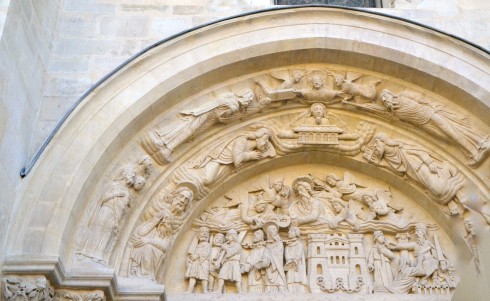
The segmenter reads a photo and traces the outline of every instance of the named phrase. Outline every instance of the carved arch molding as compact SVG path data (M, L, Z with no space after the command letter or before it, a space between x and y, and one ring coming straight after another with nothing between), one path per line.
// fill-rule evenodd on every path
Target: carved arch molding
M21 192L19 207L10 229L7 257L2 266L4 294L9 301L26 294L49 298L80 300L158 300L162 294L169 300L210 299L209 290L232 300L253 298L254 294L279 294L286 299L307 293L310 298L319 300L332 293L340 300L366 297L403 300L443 300L469 298L483 301L488 293L489 241L490 154L490 69L489 54L446 35L399 20L358 11L329 8L296 8L267 11L234 18L191 31L161 44L136 58L94 90L68 119L26 179Z

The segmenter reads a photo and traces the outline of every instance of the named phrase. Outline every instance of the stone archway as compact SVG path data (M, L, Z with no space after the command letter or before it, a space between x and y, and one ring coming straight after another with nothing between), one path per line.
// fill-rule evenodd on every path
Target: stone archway
M224 208L216 203L238 186L237 196L259 191L243 187L265 176L278 176L282 167L289 186L293 186L294 179L307 177L310 169L317 174L334 172L349 188L393 189L392 197L402 199L400 207L389 209L400 215L412 206L416 208L407 224L384 228L362 226L383 219L374 210L370 220L349 212L354 218L337 220L352 233L363 233L369 241L376 229L391 234L412 232L419 223L436 224L441 238L438 254L453 261L459 280L456 296L472 293L475 299L483 299L487 293L485 283L488 258L480 257L480 274L471 262L477 254L464 227L464 218L473 220L481 249L489 249L488 225L480 213L489 214L483 203L489 198L489 162L486 151L488 147L490 84L488 54L451 37L406 22L364 12L329 8L296 8L261 12L224 21L195 30L166 42L135 59L93 92L66 122L26 181L22 191L23 197L10 230L8 255L3 267L4 274L46 275L56 288L103 289L110 299L158 299L170 274L177 273L168 290L177 299L188 284L184 279L183 250L192 239L193 222L208 208ZM135 249L135 240L150 234L167 244L161 247L150 274L130 271L131 248ZM169 196L182 191L191 202L192 210L172 211L171 206L163 205ZM142 226L160 214L169 219L170 233L156 232L159 221L142 232ZM320 230L320 234L334 234L337 225L331 222L337 214L329 208L330 212L320 214L329 228ZM322 103L329 114L315 118L309 110L314 103ZM392 154L374 156L382 143ZM355 198L361 211L368 211L368 204ZM361 181L347 180L345 170ZM442 179L432 179L438 169ZM301 225L318 222L318 217ZM334 201L327 199L324 209ZM476 290L470 289L477 284L483 284ZM239 210L236 203L228 208ZM352 200L338 197L348 204Z

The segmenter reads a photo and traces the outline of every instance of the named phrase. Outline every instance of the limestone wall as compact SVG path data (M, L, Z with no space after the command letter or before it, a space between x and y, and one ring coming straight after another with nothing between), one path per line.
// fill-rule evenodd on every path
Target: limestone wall
M0 0L0 29L1 33L0 52L0 157L0 183L4 184L0 204L0 241L3 241L3 235L16 199L15 192L21 184L19 172L32 158L61 117L86 90L114 68L139 51L155 42L179 32L214 20L245 12L272 7L270 0L57 0L16 1ZM446 1L426 0L422 1L394 1L395 8L374 9L374 11L394 15L426 24L469 40L490 50L490 6L486 0L463 1L459 0Z

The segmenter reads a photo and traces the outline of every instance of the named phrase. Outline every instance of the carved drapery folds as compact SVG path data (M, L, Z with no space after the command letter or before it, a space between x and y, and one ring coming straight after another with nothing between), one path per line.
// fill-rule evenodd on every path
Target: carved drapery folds
M455 146L464 163L474 170L485 160L490 143L485 130L473 129L466 117L428 97L409 91L393 93L405 89L379 77L337 69L301 67L255 75L244 84L229 87L228 92L211 93L216 97L199 98L195 109L180 109L178 115L145 131L138 139L137 153L141 159L130 165L122 164L117 175L102 191L78 245L77 259L113 268L113 251L120 242L121 231L132 214L140 214L124 245L118 276L160 283L173 250L186 258L181 278L188 292L313 293L335 293L370 294L374 293L451 295L457 281L453 266L439 240L437 226L432 222L417 218L388 186L376 185L358 180L351 171L333 172L327 169L320 172L304 169L288 180L270 174L247 188L224 195L225 202L206 208L193 220L189 220L192 210L215 189L243 170L297 153L317 152L324 156L337 155L387 170L419 188L448 215L469 216L477 212L490 224L490 212L482 198L476 200L465 195L468 179L460 166L422 147L427 145L404 135L398 140L381 133L393 124L424 134L431 133L435 138ZM478 270L479 261L476 235L467 217L463 235ZM180 230L191 225L197 234L183 251L176 238ZM155 189L143 189L150 176L158 185ZM218 133L215 139L208 139L209 132ZM138 213L132 211L141 202Z

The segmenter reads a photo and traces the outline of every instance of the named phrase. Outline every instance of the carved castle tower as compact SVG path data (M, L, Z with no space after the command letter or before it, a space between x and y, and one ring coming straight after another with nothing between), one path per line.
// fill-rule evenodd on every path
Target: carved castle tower
M366 257L363 246L363 234L348 234L350 245L349 261L350 265L349 274L349 287L356 287L359 277L362 277L362 280L366 287L372 287L371 279L369 273L366 262Z

